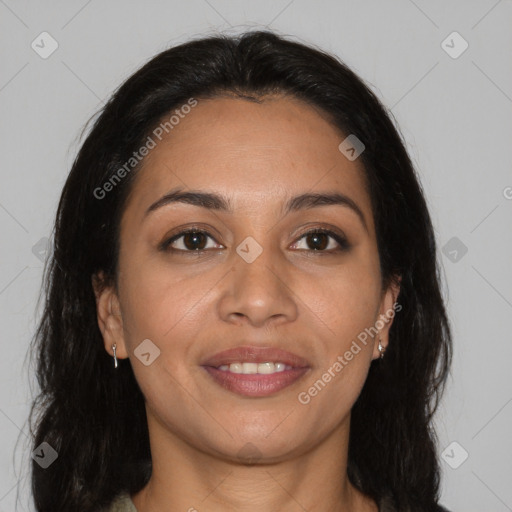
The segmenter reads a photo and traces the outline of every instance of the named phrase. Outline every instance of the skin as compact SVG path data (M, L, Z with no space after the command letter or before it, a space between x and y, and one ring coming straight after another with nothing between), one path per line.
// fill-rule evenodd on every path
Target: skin
M117 343L117 358L130 358L135 376L145 397L154 474L145 488L132 497L139 512L163 510L204 511L378 511L376 503L356 490L348 480L346 470L351 409L363 386L372 360L379 357L376 335L306 406L298 402L298 394L309 389L366 328L373 326L395 303L399 290L393 285L382 291L374 221L360 161L349 161L337 148L345 136L315 109L292 97L272 96L259 103L228 97L200 101L150 153L138 175L122 218L118 288L97 289L97 311L106 351L113 356L112 345ZM243 344L281 347L307 359L311 369L298 381L270 397L248 398L221 388L200 366L211 355ZM148 207L175 187L212 192L228 196L235 211L223 212L180 203L168 204L144 216ZM281 215L280 210L287 199L300 193L343 192L360 207L366 222L366 228L353 210L343 205L327 205ZM158 250L159 243L191 225L207 231L212 238L203 238L203 255L176 251L187 248L183 237L173 243L176 253ZM327 249L314 251L315 241L301 235L311 227L340 230L350 243L349 251L327 252L339 246L331 237L320 239ZM254 238L264 250L256 260L248 264L235 250L247 236ZM151 339L161 354L147 367L133 353L144 339ZM255 447L256 463L242 456L249 442ZM385 348L392 321L388 321L379 333Z

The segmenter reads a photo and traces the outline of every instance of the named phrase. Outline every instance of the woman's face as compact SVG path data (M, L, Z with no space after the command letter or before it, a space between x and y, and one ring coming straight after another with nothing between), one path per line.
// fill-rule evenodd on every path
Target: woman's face
M360 159L350 160L337 148L345 138L313 108L296 99L275 96L259 103L233 98L202 100L186 115L151 149L136 179L122 218L118 288L103 291L98 309L106 350L112 355L111 345L117 342L117 357L128 357L145 398L151 436L184 441L198 450L228 459L243 459L244 455L273 462L306 452L339 429L348 432L350 411L361 390L372 360L378 357L377 338L361 335L391 310L397 295L396 289L382 290L374 223ZM165 195L177 190L218 196L219 200L203 202L158 201ZM294 197L311 194L338 194L347 201L297 200L287 209ZM382 345L386 345L390 321L381 330ZM258 353L259 348L279 349L288 353ZM216 354L241 347L247 348L229 356ZM313 227L333 234L304 234ZM178 235L190 227L205 233ZM352 358L344 356L352 348Z

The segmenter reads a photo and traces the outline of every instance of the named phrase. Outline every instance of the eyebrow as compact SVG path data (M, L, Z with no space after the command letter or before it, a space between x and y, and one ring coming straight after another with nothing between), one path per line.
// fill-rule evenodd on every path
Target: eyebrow
M144 218L150 213L166 205L174 203L182 203L217 211L229 213L233 213L233 208L229 198L215 193L200 191L183 191L183 189L178 188L172 190L153 203L145 212ZM349 197L341 193L335 192L324 192L322 193L303 193L288 200L283 208L283 215L287 215L291 212L318 207L330 205L338 205L346 207L356 213L363 225L366 231L368 231L366 220L362 211L356 203Z

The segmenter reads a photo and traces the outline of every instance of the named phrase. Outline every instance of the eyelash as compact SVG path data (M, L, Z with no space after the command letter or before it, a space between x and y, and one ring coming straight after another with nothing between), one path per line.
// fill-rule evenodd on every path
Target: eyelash
M335 249L325 250L306 249L306 251L319 254L331 254L346 251L350 249L350 245L344 237L330 230L323 228L312 228L302 234L297 241L299 241L311 234L326 234L336 241L339 245L339 247ZM207 231L196 228L189 228L180 232L168 239L164 241L159 245L159 249L164 252L187 253L194 255L199 255L210 250L211 249L203 249L189 250L169 248L171 244L182 237L187 234L203 234L215 240Z

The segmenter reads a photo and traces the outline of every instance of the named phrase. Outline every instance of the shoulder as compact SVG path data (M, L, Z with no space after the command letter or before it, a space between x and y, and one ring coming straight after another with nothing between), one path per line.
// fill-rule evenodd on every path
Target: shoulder
M138 512L128 492L123 492L118 495L110 505L109 507L104 510L104 512Z

